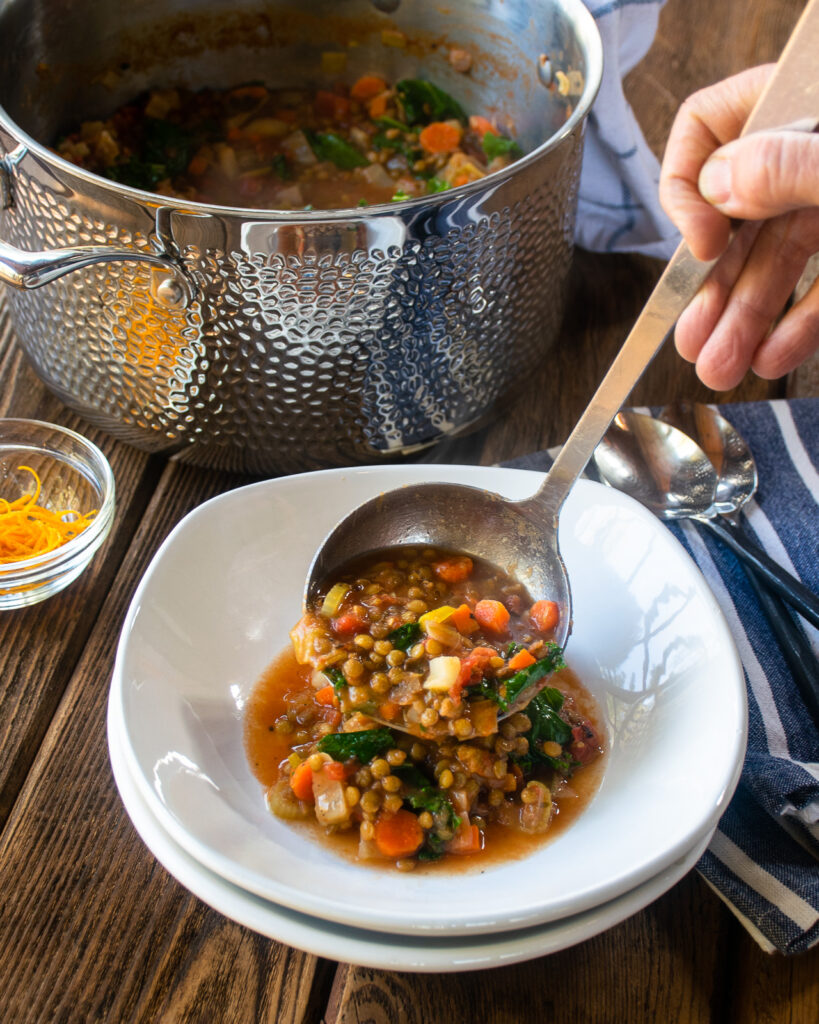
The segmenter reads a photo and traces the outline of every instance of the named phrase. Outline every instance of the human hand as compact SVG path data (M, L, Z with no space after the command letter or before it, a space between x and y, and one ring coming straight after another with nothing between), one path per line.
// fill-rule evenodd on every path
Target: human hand
M768 65L747 71L693 94L682 106L671 130L662 167L659 193L662 206L682 233L694 256L704 261L720 257L705 284L678 321L674 337L680 356L695 363L699 378L713 390L727 390L737 385L750 367L762 378L775 378L791 371L819 347L819 282L770 330L783 310L811 255L819 250L819 135L796 131L760 132L736 139L775 65ZM731 217L744 220L731 239Z

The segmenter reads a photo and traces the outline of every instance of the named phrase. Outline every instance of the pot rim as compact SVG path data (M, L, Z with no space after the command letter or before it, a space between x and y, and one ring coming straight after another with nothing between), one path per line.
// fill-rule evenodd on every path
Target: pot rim
M227 216L256 221L281 221L292 223L348 222L422 209L466 198L505 181L531 166L556 147L580 125L586 117L598 93L602 78L604 57L601 37L594 18L581 0L552 0L555 6L563 10L575 31L586 61L584 89L570 116L562 126L534 149L507 167L498 170L474 182L438 193L359 208L354 207L335 210L297 210L291 211L207 204L191 200L181 200L118 183L73 164L28 134L0 107L0 124L18 144L22 143L43 162L94 186L151 207L161 206L166 209L202 216ZM0 168L4 159L0 153Z

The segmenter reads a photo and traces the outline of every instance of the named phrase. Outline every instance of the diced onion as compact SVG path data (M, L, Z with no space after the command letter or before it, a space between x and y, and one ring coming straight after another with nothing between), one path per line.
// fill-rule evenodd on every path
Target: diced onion
M350 589L348 584L342 583L335 583L325 597L320 610L320 614L327 618L331 618L335 616L340 606Z
M313 772L312 788L315 799L315 815L320 824L327 826L340 824L349 820L349 810L344 795L344 788L341 781L328 778L324 771Z
M424 688L433 692L448 692L460 674L461 663L459 658L450 656L441 656L430 660L429 665L429 673L423 684Z
M428 620L423 624L423 628L426 634L431 638L436 640L446 647L457 647L461 642L461 635L455 627L446 623L438 622L434 620Z

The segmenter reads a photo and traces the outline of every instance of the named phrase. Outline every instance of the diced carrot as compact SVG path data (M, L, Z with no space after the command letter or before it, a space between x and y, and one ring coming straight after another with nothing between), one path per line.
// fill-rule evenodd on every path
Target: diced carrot
M312 788L313 776L312 770L307 762L303 761L297 766L290 778L290 786L293 792L298 799L304 801L313 801L314 797Z
M424 833L416 815L405 809L401 809L394 814L380 816L375 823L375 841L380 853L390 858L400 858L410 856L416 852L423 843Z
M529 612L530 619L535 627L542 632L547 632L555 628L559 620L559 607L556 602L547 600L539 600L533 604Z
M479 627L468 605L464 603L459 606L449 617L449 622L456 627L461 634L468 635L476 631Z
M368 105L368 110L370 117L375 118L381 117L386 113L388 98L388 94L385 92L378 95L371 100Z
M457 123L446 121L433 122L426 126L419 134L419 143L426 152L431 154L446 153L454 151L461 141L462 131Z
M455 583L460 582L466 579L471 575L473 568L472 558L465 556L456 556L433 563L432 567L436 575L445 582L450 583Z
M369 628L369 622L361 617L355 612L350 610L331 620L333 629L336 633L343 634L348 634L364 632Z
M452 180L453 187L460 187L469 183L474 180L468 172L464 172L458 175Z
M334 688L332 685L328 685L321 688L314 693L314 700L319 704L325 706L335 706L337 700Z
M333 120L338 121L344 120L348 116L350 109L350 104L347 98L336 93L320 90L316 93L314 105L316 113L320 116L327 117Z
M485 134L489 133L495 135L499 134L496 128L487 118L480 115L472 115L469 119L469 127L482 139Z
M357 100L362 101L370 100L387 89L387 84L385 80L378 76L365 74L356 81L351 88L350 93L351 97Z
M387 721L391 721L394 720L398 713L399 707L395 702L387 701L380 706L379 711L381 717Z
M508 667L514 671L518 671L535 663L536 659L528 650L524 649L515 654L508 662Z
M506 632L510 614L502 602L490 599L485 599L477 602L474 611L475 618L484 629L497 634L502 634Z
M327 777L334 781L344 781L347 777L347 767L341 762L335 761L331 761L324 764L322 770Z
M468 825L464 828L463 824L458 830L450 841L446 845L446 852L459 855L479 853L481 849L481 834L477 825Z

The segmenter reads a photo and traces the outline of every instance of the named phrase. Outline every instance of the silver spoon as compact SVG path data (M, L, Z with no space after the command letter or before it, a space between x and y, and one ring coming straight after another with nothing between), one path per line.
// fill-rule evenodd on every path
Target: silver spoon
M733 425L711 407L700 403L682 403L663 408L659 418L684 430L703 447L718 474L716 504L726 525L733 531L741 532L741 511L757 490L758 478L755 460L749 446ZM819 723L819 665L807 637L793 620L779 595L767 588L767 578L752 567L746 566L746 574L760 606L768 621L803 699L815 722Z
M756 467L751 452L741 437L727 421L706 407L687 407L666 408L662 415L692 431L694 439L669 423L631 411L621 413L595 453L594 462L602 481L632 495L662 519L689 518L712 530L717 513L724 517L734 514L753 496L757 481ZM805 636L790 617L778 597L767 591L752 562L746 572L805 702L815 717L819 721L819 667Z
M703 449L714 467L718 477L713 511L721 515L711 517L709 527L772 590L787 601L810 622L819 628L819 597L781 566L749 538L740 525L738 516L733 515L752 498L757 489L758 479L754 458L747 444L733 426L715 410L701 403L681 403L663 408L659 418L683 431Z
M756 488L756 472L750 453L729 431L714 421L700 432L692 416L682 419L709 450L708 454L686 433L671 424L631 410L622 410L595 452L594 461L601 478L610 485L629 494L663 519L692 518L700 521L764 579L766 583L810 621L819 626L819 598L748 539L739 527L722 521L721 513L733 511L737 506L732 494L747 501ZM719 474L709 458L710 453L714 458Z

